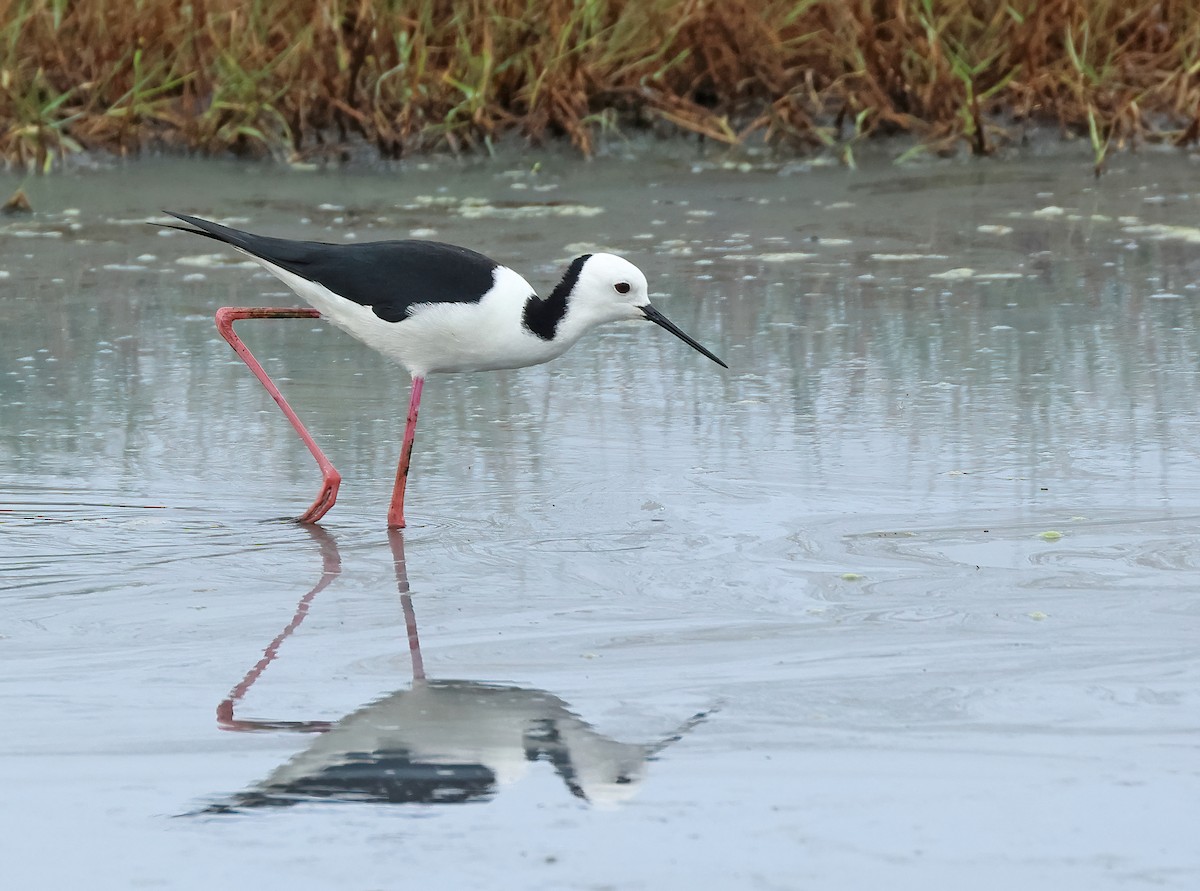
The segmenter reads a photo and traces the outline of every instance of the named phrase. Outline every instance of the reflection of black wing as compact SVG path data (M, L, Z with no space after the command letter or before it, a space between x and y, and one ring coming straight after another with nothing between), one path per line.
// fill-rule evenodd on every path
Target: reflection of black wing
M471 302L480 300L494 285L494 271L499 264L482 254L459 246L432 241L409 240L340 244L284 239L255 235L196 217L167 211L171 215L197 228L167 226L229 244L308 280L316 282L341 297L372 309L376 316L391 323L405 320L412 305L434 302Z
M381 751L366 753L348 753L348 761L328 766L310 776L301 777L291 782L265 785L239 794L230 802L212 805L200 813L229 813L261 807L285 807L305 802L326 801L403 804L416 803L449 804L485 801L492 797L496 784L496 774L481 764L448 764L413 761L407 751Z
M573 796L595 804L612 805L628 799L641 781L648 760L705 718L705 712L695 716L664 740L651 744L623 743L601 734L571 711L563 700L544 691L471 681L438 680L419 683L370 703L331 725L310 744L253 787L209 806L198 813L234 813L249 809L321 801L408 804L450 804L491 800L501 788L523 775L530 761L551 765Z

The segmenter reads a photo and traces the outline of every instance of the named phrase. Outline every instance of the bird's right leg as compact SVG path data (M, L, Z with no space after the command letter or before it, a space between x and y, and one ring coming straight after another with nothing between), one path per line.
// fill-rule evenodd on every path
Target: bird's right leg
M418 413L424 382L423 376L414 376L413 378L403 444L388 515L388 530L401 529L405 527L404 510L404 500L411 459Z
M310 308L251 308L223 307L216 312L216 322L218 330L262 384L286 416L317 462L323 477L322 487L313 503L296 521L302 523L315 523L329 511L335 503L341 480L340 474L321 450L272 380L233 330L233 322L244 319L259 319L320 318L320 312Z

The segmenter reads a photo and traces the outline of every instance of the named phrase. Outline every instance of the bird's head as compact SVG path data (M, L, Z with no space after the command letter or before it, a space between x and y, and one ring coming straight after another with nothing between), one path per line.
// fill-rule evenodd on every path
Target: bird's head
M586 317L590 324L624 320L649 320L664 328L701 353L724 367L725 363L674 325L649 302L647 278L638 267L621 257L606 253L597 253L576 258L569 269L564 284L574 275L575 280L570 285L569 301L570 311Z
M596 253L577 258L566 273L569 279L574 272L574 281L570 283L569 304L572 311L586 314L599 322L615 321L642 318L638 307L649 303L647 279L640 269L624 258L609 253Z

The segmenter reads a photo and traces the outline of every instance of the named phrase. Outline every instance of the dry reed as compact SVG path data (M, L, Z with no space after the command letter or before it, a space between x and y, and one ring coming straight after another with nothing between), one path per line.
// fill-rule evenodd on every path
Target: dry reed
M433 149L488 149L502 136L568 140L586 155L604 131L687 131L733 147L754 142L785 147L828 147L852 163L855 142L875 134L911 133L916 151L989 153L1022 137L1031 123L1087 138L1099 171L1109 150L1149 140L1191 143L1200 138L1200 5L1191 0L580 0L129 0L0 0L0 155L11 165L46 170L71 153L92 149L134 154L148 147L306 159L343 157L353 146L373 145L385 159Z

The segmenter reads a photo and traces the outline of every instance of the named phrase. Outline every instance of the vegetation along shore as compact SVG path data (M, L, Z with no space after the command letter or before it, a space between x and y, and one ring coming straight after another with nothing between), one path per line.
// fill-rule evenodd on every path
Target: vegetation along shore
M1200 139L1200 4L1190 0L547 0L130 0L0 0L0 154L11 167L45 170L84 150L136 154L146 149L277 157L294 161L335 160L366 148L386 159L434 150L487 151L498 139L567 140L586 156L610 134L695 134L726 146L767 145L782 151L826 150L852 162L854 144L873 136L905 133L913 138L905 154L962 152L985 155L1019 142L1036 126L1079 138L1099 172L1109 151L1149 141L1189 145Z

